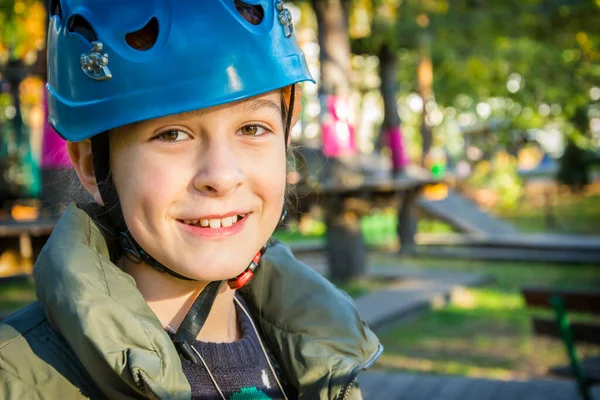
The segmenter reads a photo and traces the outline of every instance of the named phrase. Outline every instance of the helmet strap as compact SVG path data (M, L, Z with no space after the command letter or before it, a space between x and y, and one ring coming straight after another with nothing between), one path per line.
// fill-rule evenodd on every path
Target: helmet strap
M225 281L213 281L206 286L197 297L177 330L173 341L178 351L189 360L196 364L200 361L198 357L192 349L191 345L196 339L210 313L213 304L224 282ZM261 258L267 250L266 244L257 254L247 269L236 278L230 279L227 282L231 289L238 289L242 287L250 281L259 265Z
M285 126L285 144L287 148L287 146L288 139L291 132L291 123L293 115L294 106L295 98L295 84L291 85L291 91L289 103L286 117Z
M192 349L191 344L192 346L210 313L213 304L224 282L225 281L215 281L209 283L201 292L195 300L176 332L173 341L179 353L184 356L195 364L199 363L199 359Z

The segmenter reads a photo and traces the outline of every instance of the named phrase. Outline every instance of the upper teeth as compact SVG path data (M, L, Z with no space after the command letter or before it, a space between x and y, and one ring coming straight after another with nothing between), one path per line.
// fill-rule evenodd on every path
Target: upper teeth
M211 219L189 220L183 220L182 222L189 225L195 225L199 222L202 227L209 227L213 229L224 227L230 227L234 223L235 223L246 215L244 214L240 215L237 215L226 217L219 219Z

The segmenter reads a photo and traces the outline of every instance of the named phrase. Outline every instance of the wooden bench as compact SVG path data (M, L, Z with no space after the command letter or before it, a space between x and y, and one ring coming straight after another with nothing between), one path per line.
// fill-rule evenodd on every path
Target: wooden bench
M549 288L529 287L522 290L526 304L531 307L553 309L555 314L555 319L534 317L532 323L534 332L538 335L561 338L566 348L570 361L570 375L576 378L580 394L584 400L591 400L590 387L594 382L600 382L600 366L595 367L591 362L587 365L582 363L575 347L575 343L584 342L600 345L600 323L588 322L570 322L566 312L577 312L600 315L600 292L568 290Z

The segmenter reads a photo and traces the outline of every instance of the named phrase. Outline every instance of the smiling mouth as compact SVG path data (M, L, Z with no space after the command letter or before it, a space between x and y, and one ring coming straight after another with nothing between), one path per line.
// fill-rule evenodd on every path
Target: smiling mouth
M240 215L235 215L217 219L212 218L210 219L188 220L178 220L178 221L187 225L194 226L200 228L214 229L225 228L231 227L247 217L250 214L238 214Z

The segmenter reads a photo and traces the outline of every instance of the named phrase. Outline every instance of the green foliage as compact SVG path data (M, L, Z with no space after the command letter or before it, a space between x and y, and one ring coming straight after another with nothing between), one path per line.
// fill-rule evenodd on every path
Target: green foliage
M372 14L361 23L370 23L369 36L356 39L352 42L354 52L377 54L383 43L396 50L399 58L398 78L402 94L417 90L416 65L424 46L432 56L434 75L434 91L437 103L443 107L454 106L460 111L465 109L456 105L456 98L462 94L474 99L468 110L481 101L494 97L506 98L519 105L520 110L527 108L535 112L522 115L519 111L502 117L512 119L522 129L539 127L554 119L564 120L577 108L589 101L589 89L600 82L600 31L597 27L600 4L597 0L575 0L567 2L560 0L512 0L500 2L486 2L467 0L374 0L371 7L364 6L365 0L355 0L352 5ZM536 112L541 104L556 104L563 112L541 115ZM512 92L507 89L507 82L516 73L520 81L520 88Z
M567 139L567 144L563 154L559 160L559 170L557 174L557 180L561 183L568 185L573 192L581 192L590 182L589 170L593 161L593 155L586 145L589 138L589 128L588 107L582 106L575 109L570 121L574 129Z
M26 59L27 63L30 64L35 61L35 52L43 48L44 46L46 26L46 14L43 0L0 0L0 64L4 63L8 58L13 59Z
M499 208L503 210L511 210L516 208L523 193L523 183L517 172L517 164L514 158L502 153L494 162L482 161L474 165L472 176L471 174L467 180L466 185L471 188L484 189L493 192L497 199Z
M590 183L589 171L590 167L589 159L590 159L589 151L577 146L573 140L569 139L566 146L563 154L559 160L559 170L557 174L557 179L560 183L568 185L573 192L582 192L585 187Z

